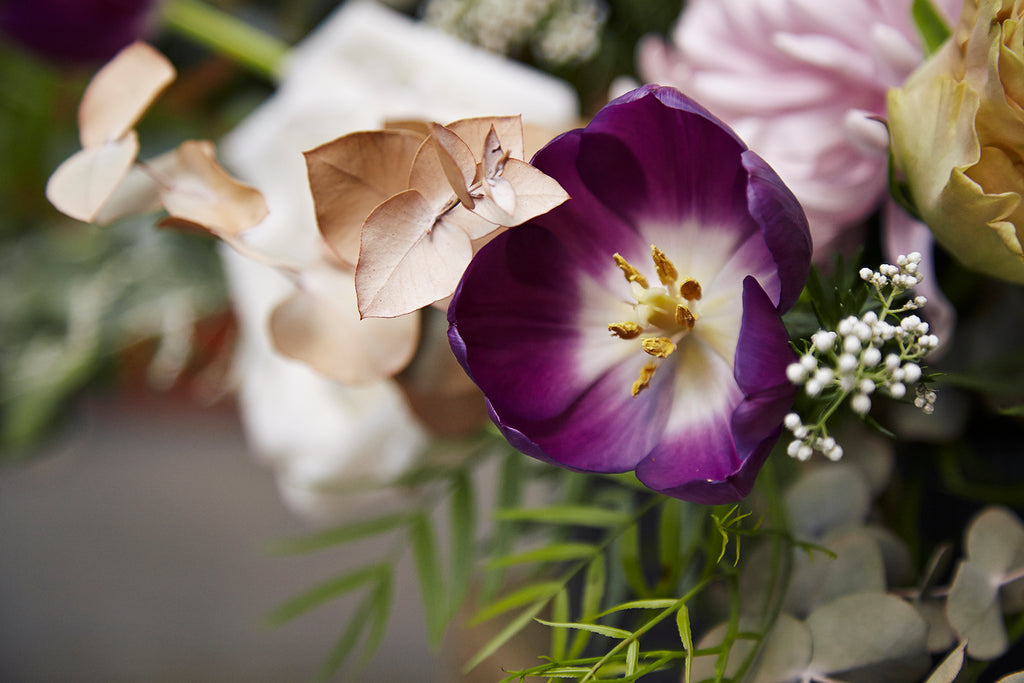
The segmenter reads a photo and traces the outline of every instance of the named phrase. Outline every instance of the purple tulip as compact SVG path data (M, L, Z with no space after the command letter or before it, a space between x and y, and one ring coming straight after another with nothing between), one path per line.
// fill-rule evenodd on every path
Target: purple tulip
M777 437L795 392L784 371L794 357L780 315L796 301L808 273L811 245L806 218L797 200L765 162L747 148L730 129L697 104L670 87L644 86L609 103L586 128L563 134L538 153L533 164L560 182L572 199L548 213L498 236L473 258L449 307L449 338L459 361L485 394L493 420L513 446L534 457L575 470L609 473L633 470L646 486L671 496L707 504L733 502L745 497Z
M0 31L41 55L54 61L72 63L81 62L94 63L107 61L123 47L146 34L152 26L155 0L0 0Z

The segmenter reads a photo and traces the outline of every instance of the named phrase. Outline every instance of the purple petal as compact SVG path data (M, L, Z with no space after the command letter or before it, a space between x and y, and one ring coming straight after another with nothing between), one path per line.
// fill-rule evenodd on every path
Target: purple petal
M742 156L742 161L749 174L747 193L750 213L760 225L766 242L777 265L782 290L776 298L778 311L786 311L795 303L805 283L809 270L812 247L807 219L798 201L773 170L759 156L747 150Z

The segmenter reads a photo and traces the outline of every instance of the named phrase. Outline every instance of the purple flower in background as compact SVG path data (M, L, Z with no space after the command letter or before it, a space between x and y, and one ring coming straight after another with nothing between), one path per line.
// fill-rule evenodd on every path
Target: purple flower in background
M41 55L57 62L103 62L111 58L118 50L146 34L151 27L155 0L0 0L0 31Z
M535 156L534 165L561 183L572 199L550 212L498 236L474 257L449 308L449 337L457 357L485 394L493 419L514 447L537 458L577 470L612 473L634 470L642 483L667 495L707 504L737 501L746 495L778 434L795 392L784 373L793 356L780 316L798 298L809 268L811 245L805 214L775 173L719 120L674 89L646 85L609 103L586 128L559 137Z

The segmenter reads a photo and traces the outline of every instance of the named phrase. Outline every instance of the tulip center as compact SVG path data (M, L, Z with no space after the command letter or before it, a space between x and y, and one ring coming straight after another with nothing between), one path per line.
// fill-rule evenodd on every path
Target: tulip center
M652 358L641 370L639 378L632 384L631 393L635 397L648 386L660 362L675 352L680 341L693 329L697 319L694 304L702 298L701 286L695 279L679 275L678 270L661 249L652 244L651 253L660 285L651 285L642 273L617 253L612 256L629 284L634 303L635 320L610 323L607 328L613 335L623 340L638 341L641 350Z

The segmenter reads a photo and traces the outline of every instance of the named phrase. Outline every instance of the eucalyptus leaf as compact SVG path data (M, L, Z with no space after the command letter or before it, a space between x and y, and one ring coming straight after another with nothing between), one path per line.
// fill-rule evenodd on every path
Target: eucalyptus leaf
M962 669L966 642L961 642L942 662L931 674L925 683L953 683Z
M1007 634L998 600L998 586L994 584L985 568L971 560L961 562L951 587L946 606L946 613L950 624L959 637L968 641L967 653L975 659L992 659L1003 654L1008 646Z
M793 533L799 538L819 538L830 530L849 524L858 524L866 518L871 500L870 488L864 476L853 466L840 463L812 471L801 478L787 491L785 499L793 526Z
M996 579L1017 568L1014 563L1023 556L1024 549L1024 526L1016 516L1006 508L998 507L988 507L975 518L967 529L965 544L968 558Z
M821 543L835 553L834 559L821 553L811 558L801 553L794 559L794 569L785 605L788 610L799 616L807 616L817 607L844 595L869 592L880 593L886 590L884 560L878 544L869 532L862 528L856 528L845 531L834 532L822 539Z
M773 627L767 636L758 663L757 673L754 679L755 683L773 683L798 679L800 673L806 670L811 660L812 652L812 640L810 630L805 623L787 614L780 614Z
M1024 683L1024 671L1014 673L1004 677L998 680L997 683Z
M909 605L898 598L882 593L860 593L841 597L817 609L805 620L813 638L813 654L808 671L835 673L871 668L879 681L913 681L927 670L930 661L926 648L927 626L919 614Z

